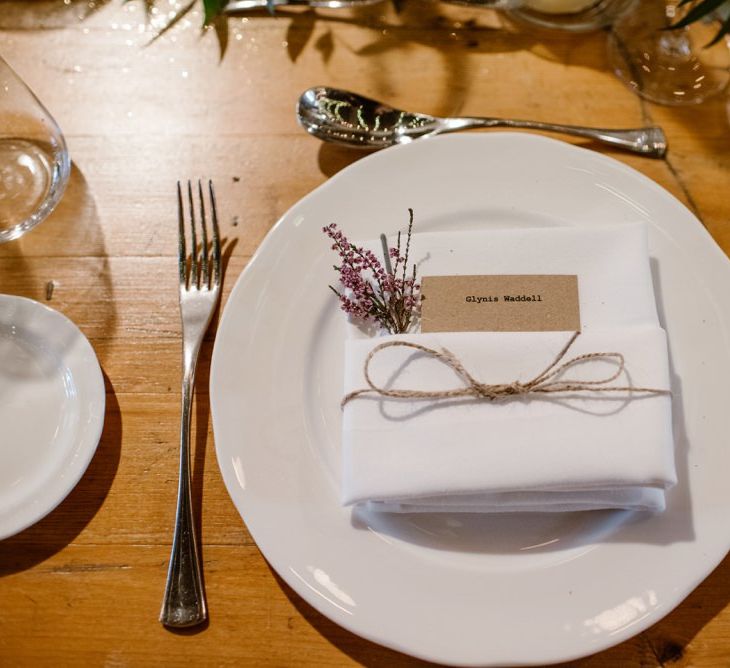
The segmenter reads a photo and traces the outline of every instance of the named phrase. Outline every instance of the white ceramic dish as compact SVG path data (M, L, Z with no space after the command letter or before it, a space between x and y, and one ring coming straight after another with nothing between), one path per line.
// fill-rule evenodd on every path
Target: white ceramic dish
M211 398L218 460L230 495L266 558L291 587L319 611L351 631L389 647L430 660L457 665L546 664L588 655L623 641L665 616L721 561L730 546L727 516L730 506L727 391L725 379L730 375L730 263L695 217L673 197L646 177L610 158L543 137L508 133L445 136L387 150L354 163L292 208L275 226L237 283L227 303L215 345L211 377ZM333 255L320 227L336 221L351 238L369 239L405 226L408 206L416 210L416 232L513 226L588 225L637 220L648 220L655 288L661 319L669 334L679 485L669 492L667 512L650 517L618 512L483 517L443 514L391 516L353 512L338 505L340 410L342 387L343 317L326 285L334 280Z
M89 342L73 323L60 313L33 300L0 294L0 539L13 535L39 520L56 507L70 492L84 473L96 449L103 427L105 398L104 382L97 359Z

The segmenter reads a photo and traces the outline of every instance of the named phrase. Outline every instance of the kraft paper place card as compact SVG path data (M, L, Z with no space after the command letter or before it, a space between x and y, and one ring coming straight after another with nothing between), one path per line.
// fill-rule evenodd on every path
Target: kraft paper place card
M522 331L581 331L577 275L472 275L468 276L427 276L422 278L421 332L499 332Z

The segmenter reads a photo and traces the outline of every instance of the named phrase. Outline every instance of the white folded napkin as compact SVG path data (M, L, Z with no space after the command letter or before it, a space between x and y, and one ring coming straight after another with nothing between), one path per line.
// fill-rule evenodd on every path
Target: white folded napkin
M370 508L388 511L470 511L483 512L583 510L603 508L664 509L664 490L676 482L671 421L671 397L663 395L577 393L571 396L544 395L494 402L464 398L456 400L411 400L364 396L348 402L343 411L343 475L342 500L345 505L367 503ZM420 275L495 274L578 274L582 331L563 361L582 353L617 352L624 354L627 372L611 384L670 389L666 341L656 315L644 224L592 228L525 229L453 234L416 234L412 242ZM477 380L489 384L529 380L543 370L570 339L571 332L465 333L406 334L395 337L367 337L351 325L346 346L345 393L365 387L363 363L375 344L401 339L451 351ZM371 360L370 373L376 383L396 388L438 390L462 387L464 382L443 362L400 346L382 350ZM616 368L606 361L595 360L568 369L565 379L595 380L611 374Z

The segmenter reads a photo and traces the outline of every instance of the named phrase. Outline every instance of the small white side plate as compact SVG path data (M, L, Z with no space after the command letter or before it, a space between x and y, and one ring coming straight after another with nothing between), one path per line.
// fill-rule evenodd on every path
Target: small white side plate
M33 524L50 512L69 494L84 473L97 447L104 422L105 394L103 378L96 356L88 340L70 320L58 312L33 300L0 294L0 540L13 535Z

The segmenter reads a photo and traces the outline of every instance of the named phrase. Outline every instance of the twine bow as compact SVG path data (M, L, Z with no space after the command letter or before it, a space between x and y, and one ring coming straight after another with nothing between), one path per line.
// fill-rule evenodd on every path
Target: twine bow
M379 344L370 351L364 363L364 377L369 387L353 391L345 395L341 402L342 407L354 399L367 394L376 394L382 397L412 399L448 399L464 397L494 401L535 394L590 392L624 392L663 395L671 394L670 390L628 386L606 386L621 375L625 368L625 357L619 352L601 352L582 354L560 363L581 332L576 332L546 368L531 380L524 382L517 381L503 384L493 384L481 383L470 374L455 355L446 349L438 350L407 341L392 341ZM374 356L380 351L390 347L407 347L424 353L442 362L454 370L464 380L464 387L445 390L389 389L377 386L370 377L369 366ZM609 376L598 380L556 379L565 371L571 367L590 360L616 360L617 370Z

